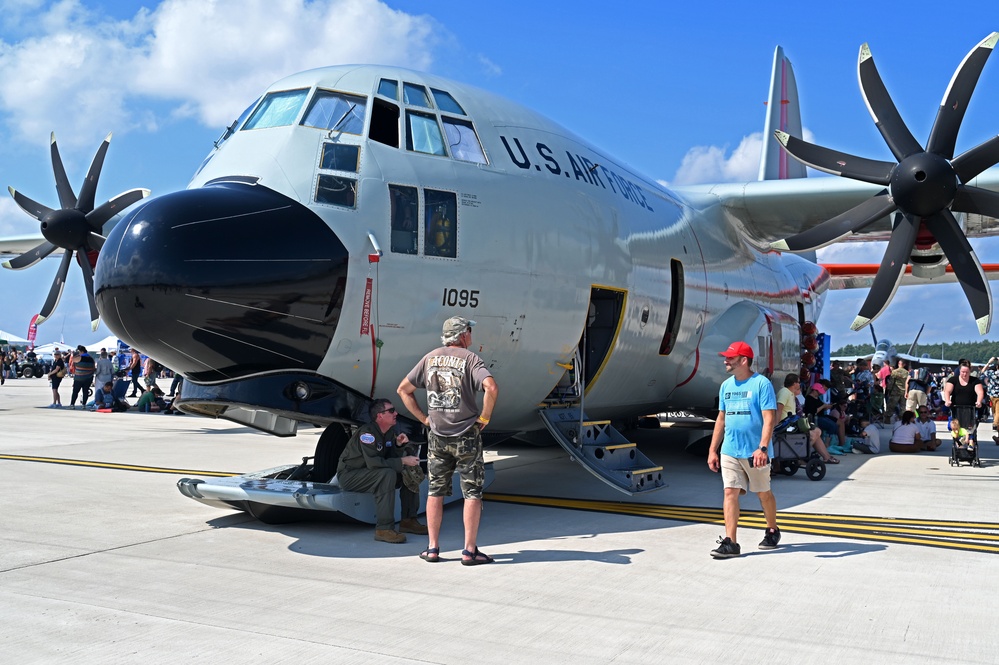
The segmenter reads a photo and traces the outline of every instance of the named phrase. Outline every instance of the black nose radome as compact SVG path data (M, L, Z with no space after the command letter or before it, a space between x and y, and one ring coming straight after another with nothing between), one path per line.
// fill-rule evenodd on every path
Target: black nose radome
M342 307L349 252L323 220L302 204L260 185L226 183L168 194L148 201L130 212L110 233L97 263L95 279L97 301L108 327L123 340L167 366L199 382L222 381L273 370L316 371L332 339Z

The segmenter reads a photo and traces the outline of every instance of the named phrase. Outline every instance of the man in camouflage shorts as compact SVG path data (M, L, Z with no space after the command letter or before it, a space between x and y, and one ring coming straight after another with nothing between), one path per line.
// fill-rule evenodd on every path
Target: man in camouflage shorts
M462 552L462 565L476 565L490 563L494 560L477 548L477 534L480 520L484 470L481 431L488 425L498 393L496 382L480 358L468 349L475 322L456 315L445 321L442 330L442 346L425 355L401 383L397 391L403 402L414 417L429 428L428 445L428 464L429 486L427 505L428 548L419 556L429 562L439 562L439 536L443 513L444 497L452 494L452 479L455 469L459 472L464 503L465 546ZM424 415L413 394L419 387L427 390L428 415ZM477 410L476 395L479 390L485 392L482 413Z

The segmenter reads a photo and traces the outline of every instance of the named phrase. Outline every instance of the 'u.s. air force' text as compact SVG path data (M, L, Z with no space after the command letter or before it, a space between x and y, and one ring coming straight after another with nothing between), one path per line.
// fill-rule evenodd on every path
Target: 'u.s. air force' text
M609 188L629 201L649 211L654 211L640 186L599 164L595 164L583 156L565 151L567 161L571 168L564 169L556 158L553 150L544 143L538 142L535 146L538 156L543 162L532 163L519 138L514 137L511 142L501 134L500 138L513 163L520 168L528 170L533 166L535 170L542 171L542 166L551 174L557 176L564 173L566 177L573 177L594 186L600 186L605 189Z

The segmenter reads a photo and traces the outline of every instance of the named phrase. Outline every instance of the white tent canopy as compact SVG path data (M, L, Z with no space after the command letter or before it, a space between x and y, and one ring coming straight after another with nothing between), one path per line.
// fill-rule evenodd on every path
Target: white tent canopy
M28 340L12 333L6 331L0 330L0 339L6 340L10 344L15 344L19 345L28 344Z

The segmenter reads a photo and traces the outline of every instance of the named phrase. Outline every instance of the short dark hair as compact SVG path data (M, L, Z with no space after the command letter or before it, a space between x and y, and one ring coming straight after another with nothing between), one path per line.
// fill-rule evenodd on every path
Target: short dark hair
M800 378L798 374L793 373L789 373L785 376L784 383L784 387L789 388L795 384L800 382Z
M376 416L392 404L390 400L382 398L374 399L369 408L369 414L372 422L376 421Z

